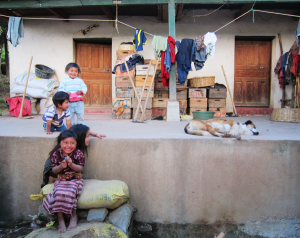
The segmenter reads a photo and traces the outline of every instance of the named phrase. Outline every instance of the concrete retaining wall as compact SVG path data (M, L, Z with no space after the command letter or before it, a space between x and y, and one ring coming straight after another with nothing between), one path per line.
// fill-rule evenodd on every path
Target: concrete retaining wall
M138 208L135 219L142 222L210 224L222 222L239 224L255 219L265 220L269 218L284 219L291 219L300 218L300 162L299 157L300 141L263 141L245 140L239 141L228 139L215 140L211 139L200 140L190 139L159 139L155 140L145 139L128 140L124 139L110 139L102 140L92 139L91 145L84 172L85 178L94 178L104 180L115 179L125 181L129 186L131 204ZM0 137L0 147L1 161L0 172L1 176L0 191L0 220L17 219L29 219L28 214L36 214L39 203L29 200L29 195L39 193L44 163L47 157L47 152L51 150L55 139L45 138L32 138Z

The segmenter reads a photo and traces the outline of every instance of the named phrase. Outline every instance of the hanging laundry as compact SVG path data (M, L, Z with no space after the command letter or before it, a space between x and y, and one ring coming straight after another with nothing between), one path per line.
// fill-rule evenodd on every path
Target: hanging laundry
M296 79L292 73L291 74L291 69L293 62L293 55L290 51L289 53L287 63L286 69L285 71L286 73L285 78L287 82L290 82L295 83Z
M206 52L210 59L213 59L214 58L215 50L215 45L217 41L217 35L216 37L215 33L209 32L204 35L204 43L206 46Z
M134 42L136 47L136 51L143 51L143 45L146 45L147 41L147 38L146 38L143 30L137 29L136 28L134 36L133 41Z
M167 40L168 41L167 45L167 49L166 52L162 52L161 62L163 62L163 64L161 64L161 74L162 82L164 87L168 87L169 86L169 82L170 72L172 67L172 63L175 63L175 41L170 35Z
M283 56L282 54L281 61L281 67L279 71L278 76L280 87L281 89L283 86L284 85L288 85L287 81L286 83L285 74L285 68L288 56L288 52L286 52Z
M299 46L300 42L300 20L299 18L298 26L295 34L296 38L297 46Z
M23 19L20 17L9 17L9 20L7 34L7 38L11 43L14 46L12 47L16 47L19 43L19 38L23 38L24 36L24 32Z
M294 43L291 47L289 51L293 53L291 54L299 54L299 46L297 46L297 42L295 40Z
M180 46L175 58L177 63L178 80L179 80L181 86L183 86L185 82L188 72L192 70L191 66L192 50L194 42L194 40L190 39L183 39L181 42Z
M195 46L197 51L201 51L199 50L204 49L206 48L206 45L204 43L204 38L203 36L199 36L195 38Z
M165 62L165 56L166 52L164 51L165 52L161 52L161 76L162 82L164 87L168 87L169 85L169 73L166 69L164 62ZM167 47L169 47L168 44Z
M161 56L161 51L166 51L167 49L167 38L165 37L158 36L154 36L152 43L153 48L154 50L154 54L156 59Z
M300 57L298 54L294 54L292 55L293 57L293 61L292 66L290 71L292 75L293 73L294 77L297 77L298 76L298 72Z
M124 62L125 59L128 66L128 69L131 70L134 68L137 63L139 63L144 64L144 60L143 56L142 56L138 54L134 53L134 54L128 56L123 59L119 60L114 66L114 68L112 72L112 74L115 74L115 72L118 66L120 66L120 69L122 73L127 72L126 66Z
M175 44L176 44L174 39L170 36L169 35L167 42L168 40L168 43L170 47L170 51L171 63L175 63Z

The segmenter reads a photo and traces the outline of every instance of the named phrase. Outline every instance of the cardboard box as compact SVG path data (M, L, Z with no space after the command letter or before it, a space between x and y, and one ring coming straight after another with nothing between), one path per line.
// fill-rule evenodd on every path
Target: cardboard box
M119 98L134 98L134 89L131 87L116 87L116 97Z
M113 105L112 107L116 109L117 108L121 107L122 103L124 106L124 108L131 108L131 98L112 98L112 105Z
M206 98L207 94L207 89L205 88L199 88L193 87L189 87L188 92L188 98Z

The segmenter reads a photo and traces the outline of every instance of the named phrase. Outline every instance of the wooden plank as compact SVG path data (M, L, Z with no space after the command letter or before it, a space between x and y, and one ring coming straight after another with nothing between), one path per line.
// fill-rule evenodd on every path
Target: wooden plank
M170 100L166 98L153 98L153 107L159 108L157 107L163 107L161 108L167 107L167 102Z
M111 107L115 108L119 108L123 103L124 107L125 108L131 108L131 98L113 98L112 101L113 106Z
M251 9L253 5L253 3L251 3L247 4L243 5L243 6L239 11L235 13L234 18L235 19L239 17Z
M154 89L154 98L169 98L169 90L167 89Z
M188 98L206 98L207 89L205 88L200 88L190 87L188 90Z
M124 77L125 76L129 78L129 75L127 71L126 71L122 73L119 65L118 67L117 67L115 72L116 76ZM135 68L134 68L128 72L130 73L130 74L133 80L135 79L133 79L135 76Z
M136 98L132 98L132 108L135 109L137 108L138 103L138 99ZM152 100L148 100L147 102L146 109L152 109ZM145 102L146 98L142 98L141 102L142 106L142 108L145 108ZM140 118L139 116L138 118Z
M212 98L216 99L227 98L227 89L225 88L219 88L221 89L214 88L210 88L209 90L209 94L208 98Z
M180 21L181 19L184 6L184 4L179 4L179 5L176 17L176 22Z
M126 108L123 113L122 116L123 119L131 119L132 117L132 110L130 108ZM113 110L116 110L116 108L112 108L112 116L113 119L117 119L117 115L116 114ZM121 116L119 116L119 119L121 119Z
M179 108L187 108L187 100L176 100L179 101Z
M226 106L226 99L208 99L208 107L211 108L225 108Z
M135 82L135 86L138 87L143 87L144 83L146 79L146 75L143 76L139 75L140 76L136 76ZM146 84L147 87L150 87L151 85L152 76L148 76Z
M187 98L187 92L188 90L186 89L176 88L176 99L181 100L186 100Z
M99 5L116 6L112 0L70 0L66 1L58 0L42 0L38 1L34 0L15 0L13 1L0 1L0 8L6 9L21 8L27 9L30 8L41 8L64 7L72 7L93 6L101 6ZM155 0L151 1L139 0L122 0L119 6L128 5L150 5L165 4L167 0ZM181 4L224 4L224 0L174 0L174 3ZM252 3L253 5L253 0L230 0L230 4L239 4ZM279 0L265 0L262 2L268 3L285 2L283 3L292 2L299 2L299 0L285 0L287 1Z
M153 107L152 110L152 117L155 118L160 116L164 116L162 117L166 116L167 112L167 108L165 106L164 108L160 107Z
M119 98L134 98L134 91L132 87L116 87L116 97Z
M103 6L101 6L101 9L107 17L109 21L110 20L114 20L113 14L111 12L107 7Z
M51 12L51 13L59 18L64 19L68 19L69 17L69 15L65 13L62 9L56 8L55 9L51 8L47 8L48 11ZM69 20L64 20L64 22L69 22Z

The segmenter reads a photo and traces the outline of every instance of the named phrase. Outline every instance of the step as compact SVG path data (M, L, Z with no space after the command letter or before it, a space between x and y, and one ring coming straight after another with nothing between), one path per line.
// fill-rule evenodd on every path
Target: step
M237 113L237 114L242 115L271 115L273 110L273 108L258 108L242 107L236 107Z

